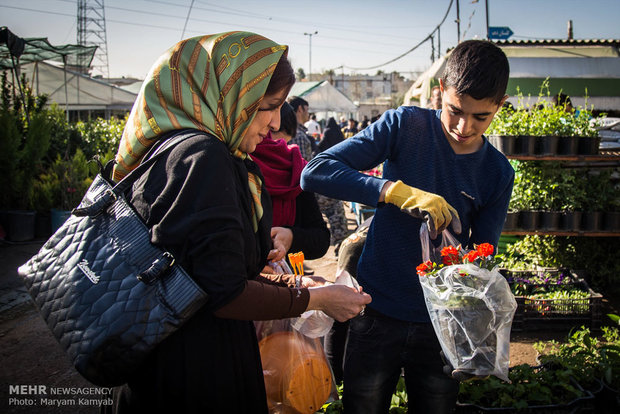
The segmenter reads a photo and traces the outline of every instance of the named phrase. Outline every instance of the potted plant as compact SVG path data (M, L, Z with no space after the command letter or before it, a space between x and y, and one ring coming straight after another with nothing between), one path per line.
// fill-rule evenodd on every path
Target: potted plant
M33 202L35 180L49 145L51 125L43 108L46 98L35 98L26 90L26 102L16 99L12 99L7 85L6 74L2 79L2 101L0 107L0 157L0 210L3 210L3 223L7 230L8 238L14 241L23 241L33 239L35 232L35 214Z
M50 179L50 182L56 182L58 198L56 199L57 203L51 210L52 231L57 230L71 214L71 210L78 206L89 187L92 182L92 176L91 167L81 149L77 149L74 155L68 159L57 158L52 165L50 173L55 179Z

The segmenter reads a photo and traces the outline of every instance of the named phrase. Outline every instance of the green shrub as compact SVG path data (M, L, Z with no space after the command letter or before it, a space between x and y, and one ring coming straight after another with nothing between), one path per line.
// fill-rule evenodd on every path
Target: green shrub
M599 136L596 128L597 120L593 118L592 109L587 107L579 107L572 113L566 112L564 107L554 105L550 100L549 80L547 78L541 86L537 101L532 105L524 105L523 96L520 91L517 96L518 102L515 108L504 107L499 110L486 132L487 135L520 135L543 136L549 135L560 136L571 136L594 137Z

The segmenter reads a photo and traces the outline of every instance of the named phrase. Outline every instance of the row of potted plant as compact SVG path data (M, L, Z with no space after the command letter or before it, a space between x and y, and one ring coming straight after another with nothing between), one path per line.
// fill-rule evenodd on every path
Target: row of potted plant
M620 231L620 211L555 211L533 210L525 210L521 211L508 211L503 229L504 232L518 231L567 232L606 232L615 233Z
M504 231L525 230L570 231L604 231L615 232L620 230L620 185L618 181L620 171L618 167L597 168L585 167L568 167L559 162L525 161L510 160L515 172L515 181L504 228Z
M0 223L10 241L24 241L37 237L46 238L67 216L67 212L76 207L96 174L98 166L88 161L97 155L104 161L113 157L125 121L116 119L106 120L97 119L72 123L67 122L65 112L55 104L48 106L46 96L35 96L25 79L21 80L24 85L24 99L17 95L7 82L6 71L2 78L0 109L0 189Z
M517 105L504 105L496 115L486 132L490 142L506 155L539 155L543 156L564 155L589 155L598 154L600 141L597 129L602 117L594 118L592 112L587 106L575 109L565 103L557 105L551 101L549 80L545 79L541 86L538 98L532 105L525 105L523 96L519 93L517 97L518 101Z

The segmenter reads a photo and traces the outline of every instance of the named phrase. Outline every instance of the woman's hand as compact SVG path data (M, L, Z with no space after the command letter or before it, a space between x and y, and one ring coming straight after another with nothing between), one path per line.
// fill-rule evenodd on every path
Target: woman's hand
M340 322L348 320L360 314L364 309L366 304L370 303L372 299L371 296L363 292L361 288L357 290L353 288L342 285L329 285L309 289L310 295L310 299L307 310L321 310L331 317Z
M273 244L273 250L270 251L267 258L269 262L270 261L276 262L284 258L286 254L290 249L293 241L293 234L291 229L282 227L273 227L271 230L271 236Z

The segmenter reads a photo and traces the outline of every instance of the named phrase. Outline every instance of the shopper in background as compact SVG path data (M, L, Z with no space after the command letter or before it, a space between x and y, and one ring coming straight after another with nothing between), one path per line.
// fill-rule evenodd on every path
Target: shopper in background
M441 90L439 86L435 86L431 89L431 93L429 103L427 107L430 109L438 110L436 109L442 109L442 97Z
M287 257L288 252L303 252L306 259L318 259L326 253L330 244L330 233L321 213L314 194L302 190L300 186L301 171L307 162L302 158L298 147L294 145L289 147L287 143L296 132L296 117L290 105L285 102L280 110L281 126L279 131L270 132L261 143L257 145L251 157L259 166L265 180L265 186L272 200L273 212L273 223L271 231L274 247L279 252L272 260L277 261Z
M305 124L309 119L309 103L303 98L294 96L289 98L288 101L296 115L297 123L297 131L294 137L290 140L289 144L297 144L302 156L306 161L310 161L316 152L314 141L308 134Z
M319 142L318 141L321 137L321 129L320 125L316 120L316 115L311 113L310 118L304 125L306 128L308 136L309 135L313 138L315 142Z

